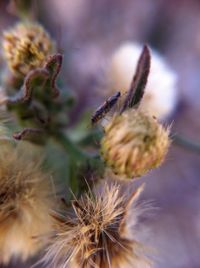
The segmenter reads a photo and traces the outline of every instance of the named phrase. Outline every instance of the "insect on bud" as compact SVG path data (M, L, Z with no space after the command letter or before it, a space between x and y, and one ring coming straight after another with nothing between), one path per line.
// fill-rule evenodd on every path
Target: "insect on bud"
M22 77L26 75L29 71L39 67L43 66L48 56L54 52L55 48L54 43L47 32L46 32L42 26L36 23L19 23L9 30L4 32L3 39L3 51L9 67L14 76L18 77Z
M101 149L102 155L107 165L112 168L115 173L119 175L124 175L129 178L137 177L143 175L151 169L159 166L164 159L170 143L168 135L169 133L168 129L164 129L157 121L156 119L151 116L146 115L145 113L139 110L130 109L121 114L114 116L105 128L105 134L101 143Z

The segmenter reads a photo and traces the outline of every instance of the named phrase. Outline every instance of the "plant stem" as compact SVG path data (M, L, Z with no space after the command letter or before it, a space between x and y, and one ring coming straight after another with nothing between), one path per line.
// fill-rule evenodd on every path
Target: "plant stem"
M97 146L97 144L99 144L102 137L103 136L103 132L99 130L94 130L96 131L93 131L89 133L79 140L78 139L78 144L82 145L86 145L86 146L92 143L92 144Z
M75 158L79 161L81 161L86 160L90 158L88 154L84 152L80 149L70 140L68 136L60 132L57 132L53 134L54 139L62 146L65 151L69 153Z
M61 146L68 154L69 164L69 168L67 171L69 178L69 186L73 193L76 194L79 192L78 173L79 169L85 165L88 161L90 159L88 154L84 152L74 143L70 140L68 136L61 132L56 132L52 134L56 142L61 145Z
M52 133L52 135L56 142L61 145L62 148L67 152L69 161L68 159L69 166L67 171L69 180L69 186L73 193L75 194L79 194L83 191L88 188L86 184L85 187L81 186L80 182L79 181L79 177L80 173L79 172L85 168L90 168L96 172L99 173L104 170L104 168L103 170L104 165L99 155L100 154L90 154L82 150L73 141L65 134L61 132L54 132L56 133Z
M182 146L186 148L196 152L199 153L200 153L200 142L195 142L185 137L180 135L181 134L173 133L171 136L174 143L180 146Z

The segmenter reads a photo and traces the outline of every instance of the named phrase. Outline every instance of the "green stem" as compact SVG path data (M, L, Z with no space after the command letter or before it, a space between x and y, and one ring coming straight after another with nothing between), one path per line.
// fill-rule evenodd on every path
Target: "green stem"
M69 176L70 188L73 193L77 195L79 191L79 185L77 177L77 168L76 163L73 158L70 158L69 161Z
M69 185L74 194L80 194L84 191L88 191L88 187L85 183L84 187L78 180L78 174L81 169L85 167L87 168L89 167L98 174L102 173L104 169L104 165L99 155L100 154L89 154L85 152L74 143L68 136L63 133L59 132L53 134L53 136L57 143L59 143L62 147L68 154L69 162L69 166L68 173L70 185Z
M78 144L83 145L91 145L91 142L92 144L97 146L98 143L99 145L101 138L102 140L103 132L99 130L95 130L93 131L88 133L83 137L79 140L78 141L77 140Z
M181 134L174 133L170 136L172 136L172 139L174 143L180 146L182 146L190 150L194 151L198 153L200 153L200 142L195 142L185 137L180 135Z
M70 140L68 136L63 133L59 132L53 133L53 135L56 142L61 145L62 148L68 153L69 163L69 167L68 171L69 181L70 185L69 186L73 193L76 194L79 192L78 173L79 168L85 164L88 161L89 157L89 156L78 147Z
M69 153L75 158L79 161L81 161L89 159L89 155L88 154L84 152L71 141L68 136L60 132L58 132L53 134L54 139L62 146L65 151Z

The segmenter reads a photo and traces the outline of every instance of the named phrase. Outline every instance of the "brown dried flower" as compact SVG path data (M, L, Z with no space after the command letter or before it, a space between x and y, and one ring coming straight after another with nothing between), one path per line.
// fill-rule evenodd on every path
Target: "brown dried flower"
M115 115L105 127L105 134L101 143L101 149L102 155L105 160L107 165L112 168L115 173L119 175L124 175L129 178L141 176L151 169L159 166L164 159L170 143L168 135L170 130L164 128L158 123L156 119L139 110L129 109L123 113Z
M47 176L40 171L39 166L27 151L31 149L26 145L15 147L7 142L5 145L1 144L0 157L0 240L0 262L4 263L8 263L12 257L16 257L25 260L36 253L44 244L44 239L38 239L51 230L52 219L49 215L49 211L52 205L52 198L49 197L51 190Z
M55 216L56 224L55 237L51 240L51 244L48 249L43 261L47 263L51 262L54 267L67 268L65 267L78 268L101 268L150 267L150 263L144 255L144 249L140 243L136 241L128 231L126 219L130 205L135 204L132 213L132 217L134 217L134 222L137 222L137 218L140 213L140 208L136 206L136 202L143 188L142 186L136 190L129 199L125 195L120 195L119 186L115 185L109 186L105 184L101 192L94 195L87 195L78 200L73 201L73 216Z
M14 76L19 77L24 77L29 71L39 67L43 66L48 56L54 52L54 43L47 32L46 32L42 26L36 23L19 23L9 30L4 32L3 39L3 48L5 57L7 61L8 65Z

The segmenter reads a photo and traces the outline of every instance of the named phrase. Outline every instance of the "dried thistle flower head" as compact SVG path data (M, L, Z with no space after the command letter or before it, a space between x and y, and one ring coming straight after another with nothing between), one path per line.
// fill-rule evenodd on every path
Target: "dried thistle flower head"
M49 215L49 211L52 205L52 200L49 196L51 193L51 188L47 176L41 172L35 159L31 159L31 155L26 152L31 149L26 145L15 147L8 143L4 145L1 144L0 157L0 240L0 263L8 263L12 257L16 257L25 260L36 253L44 245L44 241L41 237L51 230L52 219Z
M19 23L9 30L5 31L3 37L3 51L8 65L14 76L19 77L24 77L29 71L39 67L43 66L48 56L53 53L54 49L54 43L47 32L46 32L42 26L36 23Z
M74 268L113 268L136 267L150 267L150 263L145 256L144 247L129 234L126 219L128 210L131 204L135 204L132 212L132 218L133 216L136 223L137 221L139 207L135 205L143 187L138 188L129 199L124 195L120 195L119 186L105 184L102 191L93 196L89 195L84 196L79 200L74 201L73 204L74 215L70 217L66 216L62 217L58 216L55 217L56 223L56 234L50 245L44 258L45 263L51 262L52 266L63 268L69 267Z
M107 165L112 168L115 173L130 178L141 176L151 169L159 166L164 159L170 143L168 135L169 131L161 126L156 119L139 110L129 109L123 113L115 115L105 127L105 134L101 143L101 149L102 155L105 160Z
M146 88L145 90L144 97L141 103L141 109L155 116L159 119L163 120L170 116L176 106L177 102L177 75L168 65L163 57L153 50L151 50L151 67ZM107 87L105 94L110 95L114 93L116 89L121 91L121 95L128 91L134 74L135 73L138 61L142 48L142 46L136 43L132 42L127 42L118 47L111 56L110 62L108 66L108 70L107 74L108 78Z

